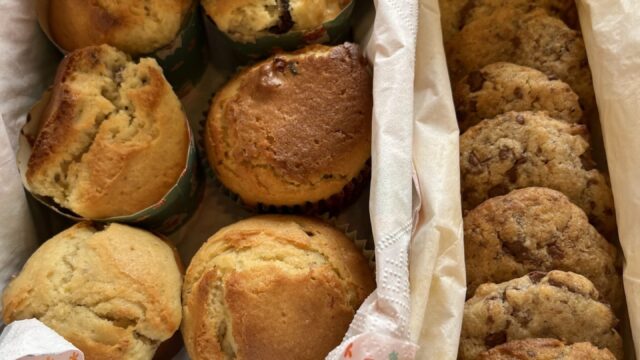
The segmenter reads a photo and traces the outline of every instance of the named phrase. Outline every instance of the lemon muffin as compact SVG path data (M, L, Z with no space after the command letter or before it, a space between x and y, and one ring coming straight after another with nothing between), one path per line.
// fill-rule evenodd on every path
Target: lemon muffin
M374 288L373 275L364 257L355 246L343 233L320 221L304 217L277 215L265 215L244 220L222 229L210 238L195 255L187 271L183 288L183 321L181 329L190 358L194 360L207 359L282 359L313 360L322 359L341 341L358 307Z
M88 223L79 223L48 240L29 259L20 273L5 289L2 298L4 323L31 318L39 319L81 350L87 359L151 359L160 343L170 338L178 330L181 319L180 291L182 279L180 268L174 249L157 237L145 231L114 223L100 229Z
M202 5L208 15L216 24L219 29L235 41L246 43L253 43L259 38L267 35L282 34L292 31L311 31L320 27L325 23L334 19L350 4L352 0L241 0L201 0Z
M146 58L133 63L124 53L106 45L89 47L70 53L59 66L51 97L40 120L42 124L32 149L26 173L26 180L31 192L37 195L51 198L59 205L85 218L100 219L133 214L157 203L175 184L186 166L190 139L186 116L178 99L165 79L155 60Z
M352 199L368 168L371 143L372 79L369 63L363 58L357 45L347 43L333 47L314 45L293 53L279 54L242 71L224 86L213 99L207 118L205 144L209 161L221 183L251 208L308 206L321 202L320 211L340 208Z
M46 13L49 31L53 41L64 50L70 51L84 47L94 45L108 44L116 47L132 55L138 55L151 53L171 43L177 36L190 11L195 5L193 0L153 0L147 1L127 0L121 1L99 0L90 1L80 0L49 0Z

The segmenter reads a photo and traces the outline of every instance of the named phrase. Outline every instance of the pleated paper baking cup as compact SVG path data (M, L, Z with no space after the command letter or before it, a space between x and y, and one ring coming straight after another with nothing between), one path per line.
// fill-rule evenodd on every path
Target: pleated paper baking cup
M119 222L139 226L163 234L168 234L174 231L186 222L196 210L203 197L204 187L202 179L203 175L199 168L194 136L187 122L189 141L189 148L187 154L186 165L173 187L156 203L142 210L130 215L96 219L91 219L80 216L56 203L52 198L38 195L32 192L26 178L28 164L32 151L32 147L38 135L43 119L42 115L51 96L51 92L47 91L39 102L33 107L28 116L27 121L22 129L19 140L19 147L17 155L17 162L23 185L37 200L56 213L76 221Z
M242 56L251 59L255 59L267 56L275 51L280 50L291 51L305 46L306 45L318 43L326 43L333 44L344 42L350 26L350 19L355 5L355 1L351 1L334 19L323 24L315 29L303 31L292 31L282 34L270 34L259 37L253 42L240 42L234 40L218 28L212 18L203 12L203 14L206 18L205 22L207 34L212 37L225 39L232 49Z
M204 25L199 6L194 6L186 17L181 29L173 41L151 53L132 57L136 60L143 57L154 57L163 70L164 75L173 88L175 93L180 97L184 96L194 88L206 70L207 64L207 44ZM48 12L51 0L38 0L36 5L38 20L43 31L54 45L65 55L71 51L58 45L51 34Z
M279 205L259 203L255 204L249 204L243 201L240 195L227 188L218 177L215 170L211 165L208 159L205 142L206 133L206 125L208 114L208 110L203 113L203 118L199 124L197 145L201 166L204 171L209 182L242 207L251 212L262 214L292 214L316 216L327 213L331 216L336 216L342 210L355 202L369 183L371 175L371 159L367 160L359 174L352 179L337 193L332 195L327 198L312 202L308 201L304 203L293 205ZM210 109L215 93L211 98L209 104Z

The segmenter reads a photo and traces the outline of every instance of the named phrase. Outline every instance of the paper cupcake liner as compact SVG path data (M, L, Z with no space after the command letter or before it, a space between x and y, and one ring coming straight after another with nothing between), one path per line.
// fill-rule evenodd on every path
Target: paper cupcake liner
M270 54L275 50L282 50L289 51L294 50L309 44L320 43L339 43L344 41L350 26L350 18L355 5L355 0L353 0L332 20L325 23L316 29L305 31L290 31L282 35L273 34L267 35L257 38L255 42L251 43L246 43L235 41L228 36L218 28L213 20L203 10L203 16L205 17L206 31L210 37L218 39L224 39L225 43L230 47L245 60L260 58Z
M155 58L163 70L164 75L173 88L175 93L181 98L194 88L206 70L207 64L207 44L204 25L199 6L194 6L187 16L182 28L172 42L151 53L138 56L133 58L150 57ZM48 11L50 0L38 0L36 6L38 20L41 28L51 42L65 55L69 52L56 43L51 35L48 19Z
M351 225L348 223L343 223L339 222L337 218L331 216L327 213L318 216L318 218L322 220L343 232L349 239L353 241L356 246L362 253L367 260L369 265L373 269L375 269L375 258L374 243L372 239L367 239L359 238L356 229L351 229Z
M367 160L360 172L338 192L327 198L312 202L309 201L301 204L293 205L278 205L258 203L254 205L245 203L240 196L226 187L218 178L208 159L205 143L205 133L208 110L203 112L203 118L199 124L197 145L201 166L205 173L207 178L213 186L221 190L223 193L248 211L261 214L276 213L276 214L319 215L325 213L335 216L342 210L356 201L368 184L371 174L371 159ZM210 109L214 96L212 96L208 104Z
M187 221L195 211L203 198L204 188L202 172L198 165L198 158L193 133L186 119L189 139L189 148L187 154L186 165L175 184L164 197L154 204L142 210L130 215L96 219L90 219L79 216L68 209L62 207L49 197L40 196L32 192L26 179L28 163L32 150L32 146L38 134L42 120L42 113L48 102L50 95L49 90L29 113L27 121L21 131L17 156L17 162L23 185L28 192L37 200L53 211L67 218L77 221L112 222L117 222L139 226L159 233L168 234L174 231Z

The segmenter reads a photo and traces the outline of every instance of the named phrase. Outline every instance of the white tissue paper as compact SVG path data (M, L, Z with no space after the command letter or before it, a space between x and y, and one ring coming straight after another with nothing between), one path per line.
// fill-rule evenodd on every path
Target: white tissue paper
M0 336L0 359L5 360L84 360L84 356L81 351L52 330L36 319L16 321L7 326Z

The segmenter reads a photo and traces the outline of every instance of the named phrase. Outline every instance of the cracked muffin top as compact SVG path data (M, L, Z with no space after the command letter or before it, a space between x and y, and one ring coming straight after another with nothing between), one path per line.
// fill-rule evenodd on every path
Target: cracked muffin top
M5 288L2 299L3 309L3 321L8 324L13 321L32 318L37 318L80 349L88 359L151 359L159 344L168 339L178 330L181 319L180 292L181 284L181 271L174 250L159 238L146 231L114 223L100 230L89 223L79 223L48 240L31 256L18 276Z
M375 287L373 275L363 255L343 233L325 223L315 219L296 216L266 215L247 219L226 227L214 234L195 254L187 271L183 288L182 301L184 318L181 329L190 358L194 360L207 359L257 359L268 360L283 359L314 360L323 358L340 343L359 306Z
M205 140L208 159L218 178L228 189L239 196L245 204L254 207L258 205L293 206L322 201L340 193L360 177L370 157L372 100L372 75L368 61L363 57L357 45L347 43L334 47L314 45L293 53L278 54L239 73L218 92L212 102L207 118Z
M254 42L257 38L267 35L274 35L283 34L289 31L307 31L316 29L326 22L330 21L337 17L344 8L349 4L352 0L201 0L202 5L206 12L216 24L220 30L224 32L235 41L244 42Z
M187 120L179 100L163 76L161 69L153 59L144 58L134 63L124 53L106 45L89 47L70 53L59 66L52 92L41 119L41 128L33 146L26 175L28 185L34 194L53 198L55 202L85 218L100 219L133 214L158 202L176 182L186 165L189 140Z
M577 343L568 345L556 339L542 338L532 338L534 339L517 340L509 342L482 353L476 360L512 360L516 359L521 360L615 360L614 355L607 349L600 349L587 342Z
M489 349L513 340L541 337L554 338L569 344L584 342L589 342L601 349L607 348L619 359L623 359L622 339L615 329L618 320L608 305L598 301L599 295L592 283L585 277L571 272L553 271L548 273L536 272L499 284L489 283L481 285L476 291L473 297L465 303L458 359L465 360L477 359L479 354Z
M620 268L621 264L616 247L604 239L589 222L585 213L560 192L546 188L531 187L512 191L506 195L489 199L467 213L464 218L465 261L469 296L473 293L478 285L489 282L498 283L522 276L532 271L564 270L580 274L592 281L604 299L616 310L621 309L624 299Z
M107 0L57 0L50 1L47 10L47 18L50 34L57 45L69 52L86 46L108 44L133 55L148 54L172 42L176 37L182 27L187 15L194 5L194 0L121 0L117 1Z

